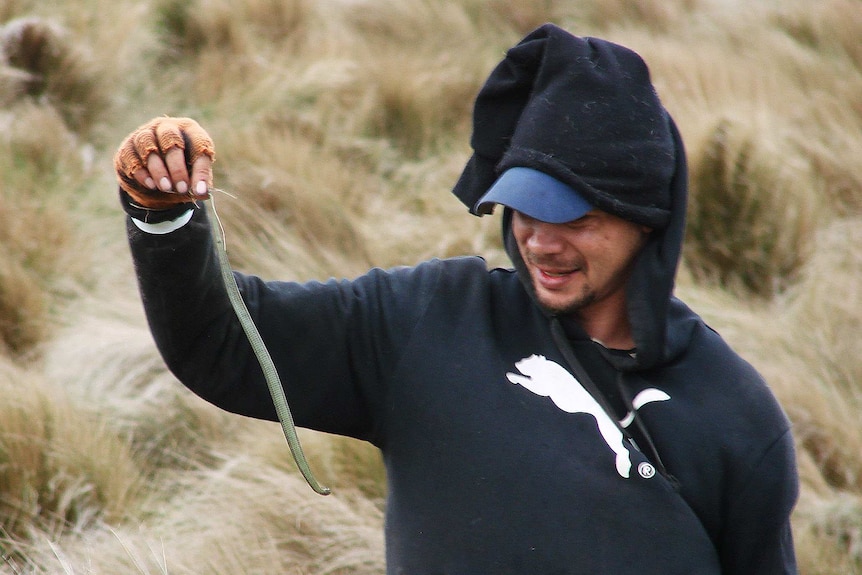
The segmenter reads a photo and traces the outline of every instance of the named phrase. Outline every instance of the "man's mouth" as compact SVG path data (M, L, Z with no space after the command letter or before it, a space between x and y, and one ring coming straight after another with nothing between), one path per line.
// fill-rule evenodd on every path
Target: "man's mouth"
M566 262L543 260L539 258L527 256L527 262L533 270L536 280L539 284L548 289L560 289L564 288L572 277L583 269L581 266L574 262Z
M535 269L537 284L545 289L554 290L566 289L574 277L582 269L578 267L566 268L561 268L557 267L551 268L547 268L536 266Z
M560 278L565 277L573 273L578 270L556 271L546 270L539 268L540 273L546 276L553 278Z

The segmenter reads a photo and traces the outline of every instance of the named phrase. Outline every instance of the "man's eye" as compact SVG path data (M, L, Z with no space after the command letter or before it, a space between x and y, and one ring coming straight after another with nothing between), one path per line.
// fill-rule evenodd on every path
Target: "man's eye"
M586 215L578 219L568 223L567 226L571 229L577 229L585 227L589 225L592 220L592 216Z

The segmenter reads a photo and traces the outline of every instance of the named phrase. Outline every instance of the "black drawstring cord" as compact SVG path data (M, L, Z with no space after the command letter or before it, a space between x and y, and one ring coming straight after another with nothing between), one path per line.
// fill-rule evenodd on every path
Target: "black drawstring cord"
M611 407L605 395L601 392L593 381L589 374L574 354L564 329L561 323L557 317L550 317L550 324L553 338L558 348L571 369L578 380L609 416L619 429L623 435L629 442L634 441L629 431L624 427L620 423L614 415L614 411Z
M579 381L607 413L621 431L624 437L641 452L644 452L633 437L630 431L625 427L613 416L614 411L609 404L604 394L600 391L575 355L572 349L562 324L557 317L550 317L550 324L552 336L558 348ZM632 399L626 388L622 385L623 372L617 372L616 383L625 406L627 410L633 414L634 422L644 441L649 453L644 453L658 471L670 484L674 490L678 492L680 488L680 482L668 472L644 423L634 408Z

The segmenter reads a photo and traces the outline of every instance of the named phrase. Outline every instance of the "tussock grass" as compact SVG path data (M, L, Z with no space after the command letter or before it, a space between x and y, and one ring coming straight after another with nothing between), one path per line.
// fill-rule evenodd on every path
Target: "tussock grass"
M0 391L4 398L0 420L0 525L5 536L13 538L28 535L34 528L60 538L64 532L86 529L98 520L115 521L133 511L137 496L143 486L137 465L126 444L97 421L91 418L68 398L35 377L4 362L0 367Z
M299 42L303 37L304 26L311 13L310 4L307 0L290 0L281 2L274 0L253 0L237 5L224 0L199 0L192 2L181 2L174 0L160 0L155 4L154 14L161 44L166 47L164 58L192 57L209 50L217 50L232 58L251 57L249 51L262 44L276 43L283 46Z
M857 69L862 70L862 47L858 41L859 35L862 31L862 17L857 0L828 0L823 2L811 3L792 3L787 9L778 11L770 19L782 30L802 45L807 47L814 52L848 60Z
M5 23L5 22L23 14L32 9L34 2L31 0L8 0L0 4L0 24Z
M225 177L225 186L232 196L217 198L218 206L230 235L244 240L229 244L231 256L242 267L263 255L274 260L267 262L257 261L265 269L274 270L280 261L282 268L293 268L297 260L308 260L308 273L318 273L325 268L329 274L336 274L339 269L347 273L367 267L369 261L355 223L362 220L363 210L359 186L368 181L361 170L354 170L348 153L340 153L325 144L317 144L291 129L271 122L267 127L255 124L254 129L235 135L235 154L231 154L230 166L223 167L230 175ZM328 163L331 167L326 170L318 170L319 162ZM283 249L271 249L281 244Z
M15 91L22 95L53 106L73 130L82 131L89 129L105 106L106 96L90 59L82 46L76 44L65 29L58 24L39 18L25 18L8 21L0 30L0 51L7 66L14 75L6 74L16 85Z
M386 491L385 471L379 451L367 442L300 429L298 433L312 469L320 481L335 492L352 497L358 492L371 503L383 510ZM278 470L295 475L297 471L284 440L281 428L276 423L257 423L242 431L242 443L249 446L247 453Z
M336 491L330 498L314 497L297 473L277 425L223 414L181 388L160 361L143 318L115 200L110 158L116 145L130 130L158 113L199 118L217 143L216 185L232 194L216 198L235 266L266 277L301 280L356 276L372 265L412 264L428 257L481 253L494 265L506 265L497 218L473 219L449 192L469 155L470 113L474 94L505 49L538 24L553 20L583 35L602 36L633 47L647 58L660 95L674 116L688 145L692 186L689 237L679 283L679 293L763 373L795 425L803 492L794 520L802 574L862 574L861 366L853 347L862 322L857 249L862 209L862 77L859 0L659 1L295 0L112 1L96 0L59 6L19 0L0 4L0 424L0 548L8 559L0 573L380 573L383 569L381 509L386 487L379 455L366 443L303 432L304 445L315 473Z
M674 0L670 1L652 0L609 0L611 1L586 3L581 8L581 17L591 25L601 29L606 29L621 25L630 26L636 26L651 30L663 32L670 32L695 10L698 4L697 0Z
M2 246L0 280L0 347L17 356L28 352L50 332L49 325L57 319L52 312L53 303L69 299L86 282L84 278L88 261L82 249L84 238L75 233L73 223L64 208L76 201L68 188L77 176L83 174L76 140L66 129L62 120L52 108L24 102L0 117L4 128L0 137L0 171L5 175L0 182L0 242Z
M815 497L805 492L799 504L797 516L805 520L797 522L796 530L798 543L800 572L816 575L826 575L836 573L846 573L854 575L860 572L862 561L862 525L858 522L862 514L862 499L844 492L825 497Z
M810 172L802 161L793 162L793 152L780 146L788 140L774 130L762 129L749 118L744 123L728 119L720 120L703 146L700 156L692 158L693 171L687 243L687 262L699 280L716 281L725 288L743 289L765 298L780 293L795 282L811 250L817 222L817 196L812 193Z
M154 477L166 470L203 465L214 461L213 452L220 444L231 444L231 437L245 422L200 401L187 390L178 385L161 360L143 319L140 304L132 299L136 296L134 285L125 285L129 299L115 302L109 314L99 314L100 301L80 299L66 329L52 341L41 348L43 374L56 386L65 390L94 417L103 421L117 435L126 438L130 450L143 461L142 472ZM74 333L85 333L88 343L84 346L74 337Z
M823 129L821 138L804 141L800 144L800 148L808 157L815 170L815 178L812 184L816 189L820 188L826 203L837 216L842 217L851 216L862 212L862 177L857 170L853 170L854 160L861 152L857 131L862 127L862 122L858 113L853 113L851 108L836 109L832 118ZM862 90L862 81L857 84Z
M152 43L144 54L145 60L152 60L158 70L161 84L168 85L181 98L195 101L217 99L220 94L237 89L243 90L273 72L271 62L286 57L295 59L307 40L307 33L313 13L307 0L293 0L282 2L274 0L256 0L238 5L226 0L199 0L191 3L174 0L161 0L154 3L151 14L156 42Z
M360 497L331 496L326 498L308 497L308 488L300 477L261 464L251 458L234 458L215 469L189 473L174 487L181 497L167 498L158 505L157 520L136 527L95 529L66 547L52 549L43 543L30 548L28 557L42 568L57 564L57 554L69 565L73 574L112 572L175 575L209 573L216 575L265 573L377 574L383 571L382 557L376 551L382 543L382 520L380 510Z
M562 22L577 9L569 2L557 0L474 0L461 3L468 12L478 29L488 29L492 31L511 29L516 32L518 36L522 36L545 22ZM492 33L488 36L497 35Z
M793 349L804 364L810 366L811 376L807 390L797 390L798 395L789 408L797 414L800 444L811 453L823 476L832 487L858 494L862 491L862 464L859 457L859 447L862 436L858 423L859 412L862 407L862 387L859 383L862 376L859 363L850 359L857 355L852 340L862 325L862 316L859 312L862 296L857 280L862 270L862 259L858 256L855 242L861 239L857 219L836 222L822 230L818 237L817 248L803 280L797 286L786 312L787 329L795 335Z
M0 254L0 351L0 355L19 355L29 350L42 341L48 331L47 322L47 297L44 291L34 287L34 277L19 261L4 252Z
M429 58L405 53L399 46L369 53L363 65L371 96L365 106L365 131L369 137L390 139L402 150L415 157L433 147L452 133L461 134L467 131L463 123L470 110L470 94L475 93L477 82L474 75L462 69L451 55Z

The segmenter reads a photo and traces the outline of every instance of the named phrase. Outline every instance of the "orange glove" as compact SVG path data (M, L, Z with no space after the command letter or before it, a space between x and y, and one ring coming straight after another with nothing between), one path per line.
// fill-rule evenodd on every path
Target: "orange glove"
M157 210L169 208L178 204L207 198L212 184L212 164L215 159L214 144L208 133L192 118L158 117L135 130L122 142L114 157L114 164L120 188L128 194L134 202L145 208Z

